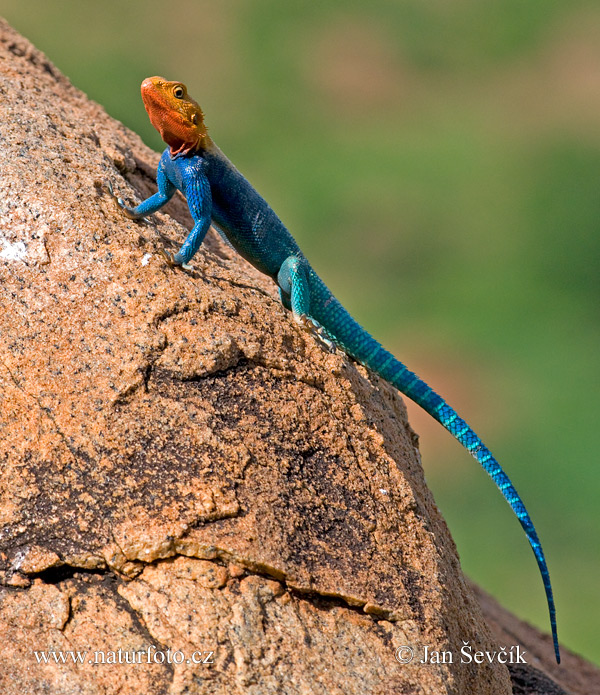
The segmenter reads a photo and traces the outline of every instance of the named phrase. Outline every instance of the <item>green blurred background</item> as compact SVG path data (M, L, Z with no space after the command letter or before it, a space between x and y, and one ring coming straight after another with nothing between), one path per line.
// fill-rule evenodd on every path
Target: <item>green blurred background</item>
M0 0L0 12L79 86L156 149L164 147L147 120L138 92L142 78L156 74L184 81L204 109L212 136L280 214L335 294L367 328L446 397L486 440L522 492L543 541L555 588L561 641L589 658L599 662L600 486L599 370L600 220L600 6L580 0L463 0L458 4L432 0L281 2L273 0L157 1ZM420 434L425 474L457 543L465 571L515 613L547 631L548 622L541 580L522 530L485 474L439 426L411 407L411 423Z

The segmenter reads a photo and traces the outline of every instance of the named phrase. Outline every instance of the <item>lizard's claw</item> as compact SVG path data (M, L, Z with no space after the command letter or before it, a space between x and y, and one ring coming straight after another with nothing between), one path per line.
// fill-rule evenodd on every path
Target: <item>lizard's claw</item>
M336 346L323 326L314 319L306 314L299 314L294 317L299 326L304 330L309 333L315 338L322 348L331 353L335 353L336 349Z
M159 248L159 253L170 267L177 267L178 265L175 261L172 253L163 248Z
M193 266L186 263L178 263L175 259L174 255L168 251L164 248L160 248L159 253L170 267L179 268L186 270L193 270Z
M132 209L127 206L123 199L115 194L113 189L112 182L108 181L104 186L104 190L107 192L121 212L129 219L138 219Z

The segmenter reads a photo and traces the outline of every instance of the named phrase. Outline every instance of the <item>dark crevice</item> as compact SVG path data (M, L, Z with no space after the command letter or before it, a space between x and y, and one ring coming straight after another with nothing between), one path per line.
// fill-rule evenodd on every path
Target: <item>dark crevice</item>
M32 579L40 579L47 584L55 585L68 579L75 579L81 576L107 576L111 571L107 568L88 569L76 567L66 564L48 568L40 572L26 575Z
M318 609L324 611L329 611L337 606L352 611L377 623L381 620L394 622L394 618L389 611L381 610L376 613L367 613L363 610L368 601L358 605L353 603L341 596L335 596L315 590L295 587L289 584L283 573L249 567L240 559L233 557L220 549L215 550L221 555L207 561L226 568L231 561L244 568L245 576L255 576L280 583L290 595L310 603ZM100 577L103 584L113 585L123 580L110 568L87 569L64 564L49 568L37 573L26 575L31 579L41 579L45 584L57 585L69 579L80 580L86 577ZM178 557L188 557L177 554L168 558L160 559L150 563L140 562L144 566L156 566L164 562L171 562ZM136 613L123 598L120 599L126 603L129 612Z
M374 613L368 613L363 610L367 602L357 605L349 603L345 598L323 594L313 590L302 590L291 587L284 583L284 584L291 595L295 596L301 600L305 600L319 610L329 611L336 607L340 607L354 612L365 618L371 619L375 623L384 620L390 622L395 621L390 612L382 609Z
M167 319L171 317L184 314L190 311L191 308L189 304L184 305L186 306L177 306L177 305L170 307L156 316L153 320L153 324L156 329L159 325Z
M224 282L230 287L234 287L251 291L259 294L271 300L273 303L280 304L276 298L265 290L255 285L251 285L228 278L211 276L205 276L209 279L218 282Z
M164 369L158 369L149 364L150 372L148 379L148 387L160 387L168 381L171 383L198 384L208 379L222 379L239 371L260 368L261 364L240 356L240 360L234 364L218 370L188 377L183 377L170 370ZM165 398L169 397L168 393L165 389L161 389L161 395Z
M144 392L147 393L149 392L149 382L152 374L153 368L153 363L149 363L143 368L142 376Z
M245 568L247 575L257 576L265 579L278 581L291 595L300 600L304 600L312 605L316 608L323 611L329 611L337 607L349 610L360 615L364 618L369 618L375 623L384 620L391 622L396 622L390 611L386 611L382 609L376 613L368 613L363 610L368 601L359 604L351 603L346 599L340 596L334 596L323 593L316 590L298 588L290 585L285 578L272 574L267 571L262 571L255 569L249 569Z
M202 375L197 375L187 378L179 378L175 377L176 380L187 383L194 383L201 382L208 378L218 379L222 379L240 371L250 371L260 367L260 364L240 355L239 359L236 363L218 370Z
M376 613L366 613L363 608L369 602L365 601L357 605L340 596L334 596L314 590L295 587L288 584L283 572L270 572L266 569L261 570L253 567L251 568L244 564L242 560L230 556L226 553L222 553L222 555L207 561L226 568L231 561L244 568L245 576L256 576L270 581L274 580L281 584L290 595L300 600L306 601L320 610L329 611L336 607L340 607L354 612L377 623L382 620L396 622L390 611L381 610ZM161 559L149 564L155 566L162 562L168 562L180 556L176 555L165 560ZM220 549L215 549L218 554Z
M236 363L220 369L200 374L184 377L171 370L156 368L155 363L160 355L144 368L144 385L147 391L153 386L159 386L167 381L174 383L199 384L209 379L220 380L242 371L251 371L261 369L272 370L271 375L274 380L301 383L323 394L327 394L325 384L317 378L313 379L298 375L288 368L276 368L271 364L259 358L251 358L241 355ZM161 390L162 397L167 397L166 391ZM118 402L125 402L124 396ZM123 395L129 396L131 391Z

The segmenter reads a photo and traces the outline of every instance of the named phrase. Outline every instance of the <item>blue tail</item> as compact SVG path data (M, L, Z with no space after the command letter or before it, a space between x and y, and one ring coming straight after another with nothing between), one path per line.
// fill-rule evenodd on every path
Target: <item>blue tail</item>
M470 427L450 406L421 379L409 370L381 347L381 354L374 355L367 365L414 401L439 422L459 441L480 464L490 476L515 513L526 534L536 559L543 582L547 600L556 661L560 664L560 656L557 633L555 606L549 573L542 547L533 523L521 498L507 475L476 433Z
M515 513L526 534L536 559L543 581L549 610L552 635L556 660L560 664L560 657L557 633L555 606L549 573L543 551L533 523L519 495L506 474L479 437L453 409L419 377L410 371L358 324L331 294L327 311L320 311L317 317L340 346L350 355L378 374L419 405L446 428L471 454L482 466L492 479ZM328 291L320 282L317 288L324 293Z

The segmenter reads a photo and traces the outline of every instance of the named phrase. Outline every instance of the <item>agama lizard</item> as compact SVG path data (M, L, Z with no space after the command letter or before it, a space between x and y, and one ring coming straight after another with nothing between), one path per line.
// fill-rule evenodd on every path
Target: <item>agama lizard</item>
M318 276L289 232L268 204L223 154L208 135L202 110L188 94L184 84L159 77L145 79L141 86L142 98L150 120L168 146L162 155L157 172L158 192L132 209L127 207L121 198L114 196L120 208L130 219L140 219L157 211L171 199L178 188L186 197L195 225L175 256L164 250L164 256L170 265L186 267L199 249L211 223L245 259L276 282L282 303L302 327L312 332L329 348L335 346L382 377L418 404L449 431L486 470L514 511L526 534L535 556L543 580L549 611L556 660L560 663L554 600L546 561L536 530L520 497L506 474L478 436L438 394L387 351L351 317Z

